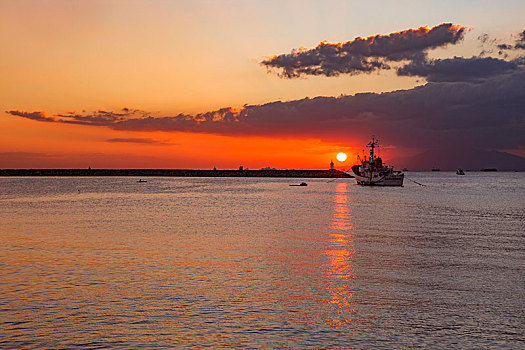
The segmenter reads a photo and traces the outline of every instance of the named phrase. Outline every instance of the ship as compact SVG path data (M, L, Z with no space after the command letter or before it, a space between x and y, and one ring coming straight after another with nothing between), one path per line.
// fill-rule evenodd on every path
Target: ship
M392 166L387 166L383 164L382 159L374 154L374 150L379 147L378 140L372 136L372 140L366 145L370 150L368 159L365 154L362 160L358 155L358 160L361 163L352 166L352 171L354 172L357 184L371 186L403 186L404 173L400 171L395 171Z

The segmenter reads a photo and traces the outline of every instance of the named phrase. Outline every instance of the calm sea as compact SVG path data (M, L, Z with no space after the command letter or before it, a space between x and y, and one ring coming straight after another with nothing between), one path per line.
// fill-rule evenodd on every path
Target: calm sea
M289 187L304 179L200 178L148 178L145 184L132 177L104 178L0 178L0 348L359 348L525 348L525 173L468 173L464 176L442 173L407 173L408 177L427 186L420 186L407 180L403 188L372 188L356 186L352 180L308 179L308 187Z

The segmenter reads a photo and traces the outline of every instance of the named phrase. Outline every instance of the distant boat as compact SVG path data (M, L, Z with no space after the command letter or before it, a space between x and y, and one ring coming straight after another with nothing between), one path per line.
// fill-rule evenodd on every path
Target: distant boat
M482 169L482 171L487 172L495 172L499 171L495 168L485 168L487 169Z
M432 168L431 171L435 172L439 172L441 170L438 168Z
M303 182L299 184L291 184L288 186L307 186L307 183Z
M147 180L144 180L140 179L136 182L143 183L147 182Z
M372 141L367 144L367 147L370 148L370 155L367 160L366 155L362 161L358 155L358 160L362 162L351 167L354 173L358 185L391 186L403 186L404 174L400 171L394 171L392 167L388 167L382 163L382 159L374 155L374 149L380 146L378 142L373 136Z
M464 171L461 169L457 169L456 174L459 175L465 175Z
M404 172L408 171L408 168L403 168L402 171Z

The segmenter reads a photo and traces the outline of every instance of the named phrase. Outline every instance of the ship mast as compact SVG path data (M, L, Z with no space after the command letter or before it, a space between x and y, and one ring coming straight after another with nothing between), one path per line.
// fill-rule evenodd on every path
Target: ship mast
M372 136L372 141L367 144L367 148L368 146L370 149L370 159L373 160L374 158L374 148L378 146L378 140L374 137L376 136Z
M367 148L368 146L370 149L370 161L369 159L370 166L370 171L369 178L370 184L372 184L372 180L374 168L374 148L378 146L378 142L375 137L376 136L372 135L372 141L367 144Z

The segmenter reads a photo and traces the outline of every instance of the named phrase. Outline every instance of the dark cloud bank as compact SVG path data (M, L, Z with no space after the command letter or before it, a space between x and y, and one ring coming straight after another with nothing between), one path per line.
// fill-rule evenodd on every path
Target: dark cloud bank
M431 83L411 89L384 93L364 93L351 96L306 98L300 100L245 106L241 111L228 108L196 115L183 115L162 117L146 116L136 117L131 113L125 118L119 113L106 112L102 120L97 113L84 115L48 116L41 112L8 111L9 114L39 121L110 127L116 130L141 131L178 131L217 134L230 136L313 137L331 141L350 141L359 140L373 133L379 135L389 143L405 147L436 147L448 143L488 148L510 149L524 146L525 124L525 71L484 80L480 83L461 82L451 83Z
M450 157L459 155L463 150L482 149L523 149L525 145L525 71L519 60L510 61L489 57L455 58L434 60L427 59L425 50L459 42L467 28L450 24L442 24L431 29L423 28L363 39L359 38L344 44L321 44L314 49L277 56L264 64L282 68L284 76L293 77L305 74L323 74L328 76L346 73L353 74L358 71L368 71L386 67L387 63L405 61L404 65L396 69L398 74L424 77L429 83L412 89L381 93L363 93L350 96L309 98L284 102L279 101L260 105L247 105L239 110L229 108L193 115L181 114L174 116L157 117L142 111L125 108L118 112L99 111L92 113L70 113L48 116L42 112L7 111L12 115L44 122L66 123L108 127L117 130L140 131L173 131L205 133L233 136L260 136L271 137L318 138L328 141L347 141L353 144L364 144L371 134L379 135L384 143L399 147L428 149L448 149ZM328 59L320 63L319 58L341 56L341 61ZM354 56L350 59L341 50Z

